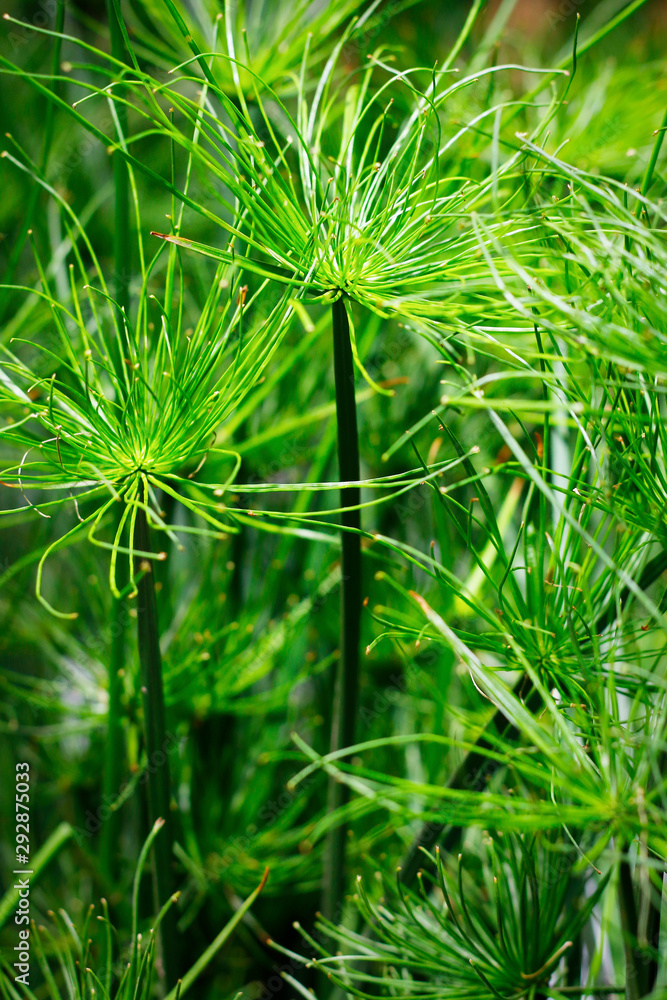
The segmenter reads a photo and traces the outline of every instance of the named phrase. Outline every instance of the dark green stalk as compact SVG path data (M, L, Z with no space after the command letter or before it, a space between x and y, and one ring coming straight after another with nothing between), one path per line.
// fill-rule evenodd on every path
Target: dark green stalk
M647 961L646 977L647 993L651 993L655 987L659 970L659 947L662 901L664 894L664 874L660 878L661 888L652 892L649 901L649 909L646 930L646 939Z
M360 510L342 511L341 520L342 530L340 653L336 676L330 747L334 751L354 744L358 696L360 625L362 595L361 580ZM348 319L342 295L332 305L333 338L339 469L341 482L360 481L360 472L356 410L354 369ZM345 828L340 824L329 832L326 845L322 907L325 916L336 920L343 896L345 877ZM347 787L331 778L329 783L328 808L330 813L344 805L349 795ZM342 508L358 507L360 502L360 488L356 486L341 488L340 499Z
M144 714L145 744L148 772L147 790L151 827L159 817L166 822L153 847L154 875L154 901L157 912L168 900L173 892L172 862L173 850L173 835L170 805L170 781L168 757L168 744L166 731L159 631L153 567L149 560L140 559L138 567L138 642L141 671ZM175 913L172 908L165 916L161 925L162 956L167 987L174 987L177 976ZM152 552L145 510L140 508L137 513L134 544L137 549L144 552Z
M639 882L639 899L637 928L639 941L639 946L643 952L643 963L645 967L645 990L648 995L654 990L659 972L661 916L665 886L665 876L664 871L660 873L659 882L659 887L652 885L649 878L647 887ZM665 773L665 765L667 761L667 755L664 751L659 754L656 764L656 773L661 776Z
M115 154L113 158L113 168L115 197L113 245L114 253L114 294L119 310L127 312L129 304L129 286L131 263L130 211L129 181L126 163L120 154ZM111 44L111 55L118 60L126 61L126 51L121 27L112 0L107 0L107 13L109 21ZM127 112L124 104L117 100L116 107L120 128L124 136L126 132ZM122 97L122 88L116 88L114 92L118 97Z
M558 994L578 996L607 996L617 994L624 994L626 988L622 985L612 986L591 986L558 986Z
M112 808L119 791L124 772L125 760L125 750L122 720L122 673L125 661L125 617L127 613L126 602L122 599L112 598L110 659L109 665L108 712L104 782L104 804L112 809L102 829L101 842L101 860L105 873L113 885L118 873L118 844L120 832L120 814Z
M576 936L573 942L573 946L568 953L566 968L567 983L570 988L575 987L581 982L583 949L583 932L579 932Z
M443 840L442 835L448 825L440 820L425 823L410 847L401 867L401 881L408 886L413 882L418 871L429 867L422 849L431 850L437 841L445 854L453 850L459 840L461 831L451 826ZM499 765L475 750L470 750L447 784L448 788L481 791L486 780ZM657 580L667 568L667 550L663 550L648 563L642 573L638 582L639 587L644 590ZM501 733L505 739L514 739L518 735L516 729L508 723L502 711L498 709L490 721L487 731ZM595 623L595 631L599 634L616 618L617 608L616 601L612 598ZM527 707L534 712L537 695L531 685L524 695ZM497 749L483 734L475 743L481 750ZM623 603L629 596L629 588L624 588L620 598Z
M619 875L619 904L626 960L626 997L630 1000L637 1000L646 995L648 991L645 986L645 970L643 962L643 957L637 946L637 923L638 917L634 892L634 888L630 865L627 859L623 859L620 864Z
M405 885L410 885L414 880L418 871L426 869L429 865L422 849L430 851L438 841L443 855L453 851L459 841L461 830L457 827L450 827L443 839L442 835L447 823L439 821L426 822L410 847L401 867L400 878ZM471 749L447 783L447 788L479 792L485 787L486 781L495 771L499 764L481 752ZM516 728L507 722L504 713L498 709L487 726L487 732L497 732L502 739L509 740L516 739L518 735ZM540 703L539 695L531 688L526 699L526 707L531 711L535 711ZM497 750L497 746L483 735L475 742L481 751Z
M34 215L43 189L36 183L31 190L27 204L23 213L23 221L18 234L13 240L10 254L3 278L5 286L11 283L28 235L34 223ZM46 106L43 129L43 143L40 164L40 172L42 176L45 174L50 154L54 131L55 104L49 99ZM60 71L62 40L56 35L53 44L51 64L51 73L55 77ZM62 32L64 27L65 0L58 0L54 28L56 33ZM4 315L10 290L5 288L0 291L0 318ZM54 80L50 89L57 95L62 89L62 85Z
M656 131L657 135L647 167L642 181L641 194L646 197L651 186L655 169L667 129L667 110L662 120L661 125Z
M652 893L648 904L649 908L647 932L648 946L654 950L649 959L647 978L648 991L652 991L656 983L658 971L658 963L657 956L660 933L661 913L664 891L659 894L657 900ZM660 127L656 131L656 137L650 158L645 171L642 183L641 194L646 197L652 185L653 177L667 129L667 111L665 111ZM663 772L663 768L659 766L659 773ZM664 755L660 755L662 765Z
M111 639L109 670L109 704L104 785L105 803L108 807L117 795L123 775L125 753L122 723L122 672L125 655L125 630L127 611L125 600L112 598ZM114 293L120 312L127 312L129 305L129 289L128 270L131 258L129 203L129 181L126 164L120 156L115 156L113 164L115 201L114 222ZM117 873L117 852L120 816L112 810L103 828L101 850L102 865L112 881ZM112 56L123 61L126 54L121 28L111 0L107 0L107 12L110 30ZM120 102L117 109L121 130L125 133L126 107Z

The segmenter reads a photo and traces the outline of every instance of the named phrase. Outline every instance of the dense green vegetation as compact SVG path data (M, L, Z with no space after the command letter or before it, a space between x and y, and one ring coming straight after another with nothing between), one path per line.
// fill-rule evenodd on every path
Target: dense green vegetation
M667 820L667 474L666 15L660 2L370 2L109 0L106 7L47 0L5 15L0 61L4 124L0 315L0 641L1 997L5 1000L358 997L452 1000L667 995L667 918L662 919Z

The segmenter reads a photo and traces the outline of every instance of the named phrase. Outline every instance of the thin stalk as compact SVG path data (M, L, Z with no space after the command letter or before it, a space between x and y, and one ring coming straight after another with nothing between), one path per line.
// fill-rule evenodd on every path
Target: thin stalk
M118 873L118 844L120 832L120 814L112 808L118 794L123 776L125 761L125 750L122 706L123 672L125 660L125 618L127 611L125 600L112 598L111 631L111 644L110 648L107 729L104 781L104 803L111 810L103 827L101 841L101 859L104 870L112 884Z
M450 827L445 838L441 839L447 823L439 821L431 821L424 824L411 845L401 866L401 881L408 886L413 882L419 870L428 868L428 863L422 849L430 850L439 839L442 852L447 853L455 848L461 832L457 827ZM470 750L448 782L448 788L480 791L497 766L492 760L474 750ZM667 570L667 550L662 550L645 567L638 582L639 587L645 590ZM499 708L489 723L487 731L501 733L505 739L516 738L516 729L507 722L503 712ZM616 601L613 597L595 623L594 630L598 635L615 619L617 606ZM536 694L531 684L524 694L527 707L532 711ZM482 750L496 749L483 733L475 743ZM624 588L620 599L623 603L629 595L628 588Z
M12 242L12 247L2 281L5 287L11 284L28 235L34 223L34 218L42 190L39 184L35 184L32 188L23 214L23 220L19 232ZM40 174L44 176L49 159L54 131L55 104L48 99L44 114L42 153L40 163ZM53 45L51 64L51 77L56 77L60 71L62 40L59 35L64 29L65 0L57 0L54 28L56 35ZM5 310L10 292L6 287L0 291L0 317L4 317ZM50 87L54 94L59 94L63 85L54 80Z
M637 923L638 919L633 880L629 862L624 858L621 862L619 872L619 905L624 942L626 961L626 997L630 1000L639 1000L648 993L645 982L645 970L642 955L637 946Z
M112 598L111 639L109 670L109 699L104 787L105 803L108 807L116 797L122 780L125 755L121 700L122 694L122 673L125 655L125 628L127 612L125 600ZM127 273L131 258L129 184L127 166L120 156L115 156L113 164L114 184L114 292L120 312L127 312L129 305L129 283ZM117 849L120 827L120 815L112 810L102 831L101 860L105 871L113 881L117 874ZM121 28L111 0L107 0L107 12L110 30L112 57L123 61L126 55ZM120 101L117 111L121 128L125 132L126 107Z
M652 991L657 980L658 966L657 954L660 934L661 911L664 893L664 876L663 879L663 890L656 900L652 893L649 903L647 934L649 947L654 949L648 960L647 982L648 990ZM665 111L660 127L656 131L656 137L650 158L645 171L642 183L641 194L646 197L652 185L653 177L667 129L667 111ZM663 773L664 753L660 760L659 772Z
M129 283L131 264L130 202L129 181L127 164L121 155L115 154L113 158L114 193L114 228L113 239L114 261L114 295L120 311L127 312L129 305ZM121 27L112 0L107 0L107 14L110 28L111 48L111 55L118 60L126 61L126 51ZM114 91L116 98L116 108L120 130L125 136L127 120L127 110L121 99L123 94L122 88L116 87Z
M646 994L650 993L654 990L658 976L660 960L660 949L661 916L665 887L665 874L663 869L659 879L659 888L651 884L650 878L647 885L643 885L643 880L639 880L638 931L639 943L644 953L645 979ZM665 772L665 765L667 761L667 754L663 751L658 757L656 764L656 772L662 776Z
M144 713L145 744L148 772L147 790L151 826L160 818L165 821L160 837L156 838L153 846L154 902L156 913L164 906L173 893L172 861L173 853L173 833L170 806L170 779L168 757L158 619L153 568L149 560L141 559L139 566L137 619L138 623L138 645L141 670ZM167 988L174 987L177 976L175 913L172 908L165 916L160 926L160 938L162 945L162 957ZM139 508L135 528L135 546L143 552L152 552L145 510Z
M664 873L661 879L661 892L654 891L650 896L648 917L646 931L646 947L647 955L646 959L647 993L651 993L655 987L659 970L659 947L662 901L664 894Z
M651 186L655 169L667 129L667 112L666 110L660 126L656 131L656 138L649 161L646 168L642 183L641 192L646 197Z
M336 675L330 746L335 751L354 743L358 696L360 625L362 596L361 581L360 512L360 488L354 486L341 488L340 499L342 508L356 507L356 510L342 510L341 521L342 531L340 654ZM360 472L354 370L348 318L342 295L332 304L332 315L339 471L341 482L360 481ZM330 919L337 919L343 896L345 876L345 829L340 824L329 832L326 845L322 905L323 914ZM328 791L328 809L331 813L345 804L349 794L347 787L331 778Z

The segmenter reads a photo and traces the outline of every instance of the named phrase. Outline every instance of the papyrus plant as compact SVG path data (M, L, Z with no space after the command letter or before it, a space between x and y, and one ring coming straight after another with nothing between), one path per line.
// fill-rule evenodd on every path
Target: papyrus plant
M512 204L510 180L518 171L522 155L516 148L501 156L497 129L505 107L494 103L452 129L442 126L447 109L479 81L479 73L458 79L452 64L474 23L480 4L476 4L447 62L433 74L395 72L381 51L374 54L352 83L341 73L340 58L352 30L348 31L334 49L316 84L310 81L308 45L305 50L293 108L255 72L250 50L241 66L229 35L226 55L210 60L199 52L193 58L207 78L209 103L196 112L205 153L200 166L217 176L234 195L242 210L241 220L227 249L202 244L179 234L162 234L168 241L222 261L237 259L236 242L242 238L244 268L330 304L332 317L340 479L352 485L361 481L354 387L354 366L377 389L357 356L354 310L357 306L414 328L439 345L470 332L466 316L492 317L496 307L476 236L467 219L473 207L484 214L493 206L493 234L528 243L533 225L525 206ZM357 701L361 598L360 490L349 484L341 491L342 525L341 649L331 743L333 750L353 742ZM344 870L342 828L332 831L324 907L331 913L340 897ZM239 85L235 105L223 96L216 82L216 66L229 62L252 76L252 102ZM493 117L497 122L490 166L471 179L463 166L481 132L484 150L486 123ZM334 811L343 803L343 791L332 782L329 807ZM183 116L192 117L192 103L170 90ZM494 66L480 73L490 80L504 68ZM216 93L224 112L221 120L213 97ZM394 94L401 110L393 113Z
M39 600L53 615L73 619L78 612L58 609L51 594L45 597L43 581L45 564L58 550L84 539L109 552L109 586L113 596L136 598L147 756L162 754L166 739L159 632L153 564L168 557L164 543L155 545L151 536L159 531L169 544L178 544L177 535L207 534L220 539L237 530L225 510L224 496L240 460L227 452L228 480L206 483L200 475L223 423L256 382L290 322L291 309L284 295L260 319L254 307L261 288L248 296L240 271L222 265L216 269L196 327L184 329L181 275L176 254L158 252L147 262L139 240L140 290L130 315L119 308L110 293L87 233L70 208L61 200L65 226L71 241L70 298L61 300L36 257L42 283L37 292L45 308L33 318L35 334L25 330L3 349L0 400L5 419L0 440L3 450L2 482L16 490L17 509L47 518L68 513L71 526L47 546L38 562L36 589ZM156 895L161 907L171 895L172 842L169 769L167 761L152 772L147 786L151 818L164 818L167 828L156 844ZM167 522L161 507L165 497L183 506L192 520L177 527ZM121 593L118 577L119 562L125 563L127 584ZM113 704L109 720L110 730L117 724L120 703ZM174 946L165 943L165 966L173 964ZM173 927L169 913L162 928ZM93 263L86 267L84 253Z
M0 959L0 990L5 1000L34 1000L45 987L50 997L66 997L76 1000L98 996L108 1000L147 1000L154 995L155 983L159 976L159 932L179 896L174 893L153 917L152 925L142 932L139 902L141 884L151 849L164 833L164 820L157 820L141 848L134 875L131 897L131 934L128 946L118 944L118 932L111 922L107 899L101 899L100 913L96 914L94 903L87 907L82 925L78 927L65 910L49 914L50 925L33 926L31 932L31 952L41 975L42 987L36 985L34 973L30 985L23 983L17 986L12 966L4 956ZM185 996L259 896L268 876L266 871L260 883L241 904L215 938L166 996L170 1000Z
M661 497L664 477L664 379L659 371L661 331L648 320L663 309L659 269L652 282L621 274L619 260L637 257L638 272L648 244L658 252L656 235L612 197L609 214L602 196L580 216L581 196L575 187L563 212L578 240L577 249L538 275L539 293L519 301L502 288L526 326L496 331L512 362L497 364L478 378L451 364L436 419L445 427L453 409L485 423L487 439L506 455L493 470L466 458L466 480L432 487L434 505L458 534L468 555L469 576L457 575L435 552L430 559L397 540L383 539L429 576L416 592L386 578L402 599L403 615L377 614L387 639L444 644L460 664L479 707L465 718L453 709L450 724L463 724L469 738L424 734L388 738L383 744L434 741L443 747L445 784L387 779L365 766L364 757L379 741L321 759L304 746L313 767L339 768L339 778L380 807L405 809L422 797L415 815L426 822L400 868L400 885L414 885L420 869L434 873L433 844L440 846L445 859L474 840L477 826L527 839L534 830L563 830L585 865L600 874L602 929L584 931L566 900L569 959L553 937L552 961L534 962L529 928L539 917L524 918L511 935L512 905L500 902L494 924L462 899L440 903L437 882L420 903L403 887L392 905L373 908L361 902L371 930L355 937L339 926L320 925L337 942L356 940L357 953L339 964L329 956L322 965L353 992L368 981L387 991L396 960L415 994L463 997L481 971L486 996L614 992L622 978L627 995L639 998L654 991L663 959L660 924L664 870L664 747L665 743L664 600L655 586L667 567ZM625 964L615 963L618 978L601 977L602 955L613 918L621 927ZM574 282L570 266L582 267L581 246L603 240L608 252L597 262L598 280ZM447 982L417 929L451 955L441 930L459 941ZM414 976L390 947L413 932L409 949ZM601 354L604 339L623 352L623 361ZM523 955L501 954L513 936L522 942ZM530 883L532 865L522 847L521 878ZM434 422L432 413L407 432L413 438ZM381 973L358 972L363 954ZM583 941L590 958L586 982L580 954ZM450 429L447 436L459 454L463 446ZM558 890L570 880L570 869L557 877ZM492 962L480 970L478 949ZM588 309L581 309L594 287L597 294ZM349 766L348 754L362 758L361 766ZM657 348L650 358L645 351L646 338ZM418 986L419 970L427 974L428 986ZM555 211L549 226L566 224ZM546 894L551 902L558 893L554 883ZM621 319L628 336L618 336Z
M391 995L396 978L409 996L555 996L623 990L635 998L651 994L661 967L660 917L664 861L664 622L652 589L667 566L667 560L650 531L625 526L582 493L603 473L583 431L574 439L570 480L553 493L540 456L521 435L515 446L521 459L480 475L468 461L466 480L433 489L434 500L467 543L469 574L456 577L434 554L430 559L395 540L385 539L428 576L417 594L387 575L393 604L375 612L385 641L449 648L460 668L472 707L463 712L454 696L444 732L391 735L322 757L300 742L310 762L294 780L295 785L321 767L334 770L369 808L419 819L422 833L396 872L397 888L391 889L392 873L383 873L383 898L362 882L356 897L365 926L319 921L316 935L304 934L308 958L348 993ZM380 747L409 747L423 757L423 780L381 773L370 761ZM602 957L616 920L622 928L626 962L603 963ZM496 478L513 480L503 508L496 514L488 498ZM498 421L507 420L507 400L499 393L484 404ZM536 413L521 409L521 423L542 423L538 395ZM488 864L487 833L505 859ZM427 771L426 751L439 747L438 770ZM471 483L476 503L465 503Z
M103 87L84 74L68 78L83 94L73 108L34 78L31 83L124 159L217 229L227 246L202 243L189 237L190 214L161 236L171 243L198 252L329 305L332 310L340 479L347 484L341 495L342 545L341 642L331 745L334 749L353 742L357 697L361 601L360 480L354 385L354 366L377 389L358 358L354 313L365 310L419 331L452 356L480 340L479 328L491 327L505 308L480 248L480 235L471 223L473 211L483 216L490 233L481 241L506 274L503 258L490 246L500 238L511 243L520 257L529 254L536 223L519 181L525 152L506 126L526 117L532 138L539 138L563 95L553 92L545 108L536 108L533 96L564 71L529 70L537 82L532 96L522 102L494 96L495 82L517 68L487 64L461 75L454 64L484 4L476 2L450 54L435 70L396 71L390 51L378 50L350 75L343 63L361 25L352 23L333 47L318 78L312 77L311 39L305 40L298 73L291 76L291 94L286 95L263 76L248 42L239 54L232 22L215 23L203 51L177 7L167 0L164 10L193 50L192 58L170 69L168 82L149 75L132 44L119 5L114 7L127 54L109 57L78 41L96 59L96 72L108 81ZM140 144L157 136L169 141L188 162L186 185L157 176ZM330 913L340 896L343 876L343 830L332 832L325 907ZM109 104L116 114L116 136L108 135L85 116L91 102ZM331 808L341 806L343 790L331 783ZM121 112L135 123L126 136L117 114ZM234 81L234 95L229 96L229 73ZM204 199L193 182L203 183Z
M386 876L380 882L381 893L359 876L354 899L368 930L366 934L318 918L314 934L302 931L307 961L349 996L391 995L398 989L419 1000L450 997L459 1000L495 1000L499 997L536 997L550 995L552 983L558 995L567 995L582 958L573 945L604 892L610 877L598 878L587 871L569 841L556 835L505 835L497 832L473 836L455 863L438 851L421 856L433 866L433 875L420 878L417 892Z

